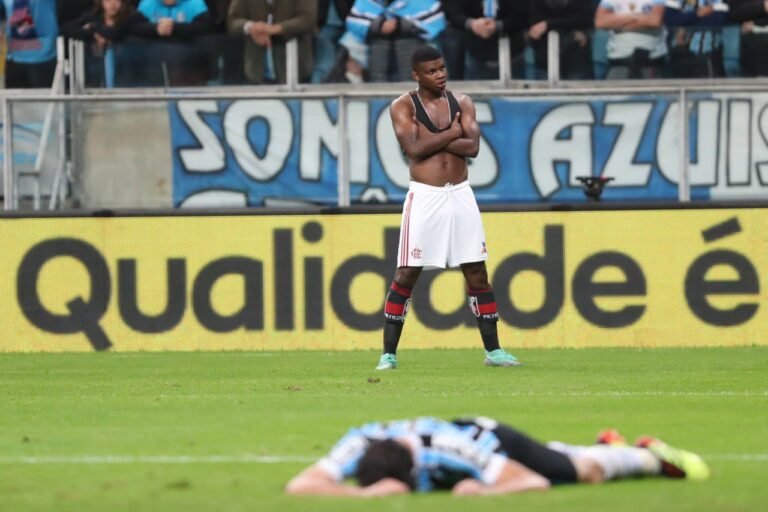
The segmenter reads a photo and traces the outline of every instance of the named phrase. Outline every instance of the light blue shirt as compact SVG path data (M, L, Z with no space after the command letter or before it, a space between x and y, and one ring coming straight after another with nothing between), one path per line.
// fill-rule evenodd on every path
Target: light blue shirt
M375 441L388 439L401 440L413 449L416 490L424 492L432 489L436 486L449 487L456 483L457 478L474 478L488 485L495 484L508 459L500 449L500 441L492 431L479 428L475 425L461 426L439 419L427 417L381 423L370 423L350 430L318 464L338 482L355 474L359 462L370 444Z
M0 20L5 21L5 33L7 44L7 59L18 63L31 64L47 62L56 58L56 39L59 33L56 12L56 0L3 0L0 4Z
M644 49L649 51L651 59L655 59L667 55L666 31L664 27L644 30L620 31L612 31L607 46L607 52L609 59L624 59L630 57L636 49ZM601 0L600 7L618 14L638 14L650 12L656 6L665 6L665 0Z

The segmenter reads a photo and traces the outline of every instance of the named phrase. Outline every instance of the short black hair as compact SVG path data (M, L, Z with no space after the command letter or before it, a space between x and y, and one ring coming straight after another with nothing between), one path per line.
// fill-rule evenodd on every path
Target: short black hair
M394 478L406 484L412 491L417 486L413 474L414 463L412 453L405 445L391 439L372 442L358 463L355 476L359 484L364 487L371 485L385 478Z
M414 50L412 54L411 59L412 68L415 69L416 65L420 63L425 62L433 61L444 57L441 52L432 46L424 44L418 47Z

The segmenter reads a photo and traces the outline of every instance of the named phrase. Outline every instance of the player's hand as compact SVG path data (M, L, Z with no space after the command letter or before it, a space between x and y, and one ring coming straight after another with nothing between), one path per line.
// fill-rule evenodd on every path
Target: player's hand
M741 33L746 34L753 32L754 26L754 21L746 21L741 24Z
M705 17L711 15L714 11L714 9L712 5L708 5L706 6L698 7L697 11L696 13L698 17Z
M463 128L461 124L461 112L457 112L449 128L455 133L456 138L463 136Z
M488 39L494 34L496 29L495 25L495 21L491 18L475 18L470 23L470 28L473 33L478 37L484 39Z
M157 25L157 31L158 35L163 36L171 36L173 29L173 23L174 23L172 18L159 18Z
M537 40L539 39L547 32L548 28L547 22L543 20L531 26L528 32L529 35L532 39Z
M271 39L269 33L269 24L261 21L258 21L251 24L248 29L249 35L253 42L260 46L267 47L271 46Z
M381 34L388 35L394 33L397 28L397 20L393 18L392 19L388 19L383 22L381 28Z
M95 45L99 48L103 48L107 46L108 42L106 38L97 33L94 33L94 37Z
M476 479L468 478L458 482L452 489L452 494L458 496L475 496L483 494L486 486Z
M410 493L410 488L404 483L399 480L392 478L385 478L373 484L362 489L362 495L368 497L385 496L405 494Z
M255 21L250 24L249 29L249 33L253 36L259 34L269 34L269 29L270 25L263 21Z
M575 42L577 42L580 47L585 48L589 40L586 33L582 31L574 31L573 35Z

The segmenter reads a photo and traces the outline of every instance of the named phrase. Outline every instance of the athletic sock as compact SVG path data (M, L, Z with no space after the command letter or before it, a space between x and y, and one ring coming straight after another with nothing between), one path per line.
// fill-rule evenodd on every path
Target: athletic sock
M491 288L483 290L468 290L469 306L471 310L477 319L479 329L485 350L489 352L500 348L497 325L498 318L497 306L493 292Z
M386 298L384 313L385 319L385 324L383 334L384 353L396 354L397 348L409 307L411 294L411 289L398 284L393 280Z
M602 469L605 480L644 475L658 475L661 470L661 463L651 452L646 449L627 446L604 445L582 446L575 446L557 442L550 442L547 446L552 449L573 457L587 457L596 461Z
M586 449L584 455L593 458L602 467L605 480L642 475L656 475L660 473L661 467L659 460L646 449L632 447L612 446L593 446Z

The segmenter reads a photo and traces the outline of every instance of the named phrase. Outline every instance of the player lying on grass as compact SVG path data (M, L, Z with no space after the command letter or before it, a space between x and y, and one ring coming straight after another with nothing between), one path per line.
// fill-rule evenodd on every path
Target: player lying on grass
M292 479L286 486L286 493L297 495L378 496L449 489L456 495L488 495L547 489L556 484L579 483L597 483L620 478L657 475L698 480L709 478L709 468L699 455L672 447L652 437L642 437L632 446L627 445L617 431L601 432L596 445L576 446L553 442L543 445L511 427L488 418L476 418L448 421L427 417L381 423L370 423L351 430L337 443L330 453ZM344 479L353 477L358 481L356 486L344 484Z

